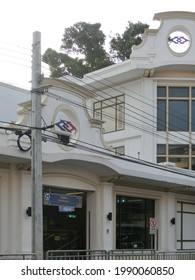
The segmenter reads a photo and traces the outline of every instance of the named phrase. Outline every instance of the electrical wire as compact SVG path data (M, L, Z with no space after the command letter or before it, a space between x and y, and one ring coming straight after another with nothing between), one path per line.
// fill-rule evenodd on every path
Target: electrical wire
M77 104L75 102L74 106L75 104L78 106L81 106L83 108L87 109L85 108L86 107L82 105L82 106L80 105L82 104L78 104L77 102ZM55 98L58 97L56 98L61 98L59 96L55 96ZM67 98L66 101L67 103ZM12 125L13 125L13 124L12 123ZM5 129L5 128L4 127L4 129ZM36 129L36 128L35 127L35 129ZM150 162L150 164L151 164L151 163Z
M135 110L139 111L138 112L130 110L127 110L129 109L125 108L125 114L128 116L132 117L140 122L142 120L136 117L139 116L141 117L139 118L143 118L142 123L143 123L147 126L151 127L152 130L150 131L144 127L143 126L143 131L146 132L154 134L155 129L156 131L156 121L157 120L153 121L150 119L155 117L154 116L145 112L134 106L127 103L125 105L134 109ZM184 136L182 133L180 138L178 135L181 132L177 132L177 135L172 135L175 138L177 138L183 141L185 141ZM112 86L110 84L109 87L113 90L114 90L123 94L124 94L124 91L122 91L117 88L113 88L114 83ZM107 86L109 85L108 84L101 82L91 77L89 78L105 86ZM142 100L140 100L134 96L133 98L150 106L152 105L145 102ZM25 65L8 61L7 62L16 64L22 66L29 67L30 69L30 66ZM82 82L96 90L99 90L91 85L85 83L83 79L82 78ZM104 94L105 96L105 94L109 96L109 98L114 98L106 92L100 91ZM136 128L136 125L134 125L130 126L136 129L141 130L140 127L142 126ZM130 111L131 113L135 114L135 116L129 115L126 111ZM108 114L106 115L107 119L108 117L111 119L113 117L114 119L114 116L108 116ZM98 76L95 72L95 75L100 77L102 78L99 74ZM111 82L107 79L103 78L105 80L109 82ZM154 126L150 124L152 122L154 123ZM8 56L16 58L16 57L8 55ZM148 120L150 123L146 122L145 120ZM171 132L169 130L169 135L171 135ZM185 139L189 140L189 136ZM126 92L128 90L124 88ZM148 115L149 117L149 118L145 116ZM97 99L95 100L99 101L99 99ZM17 57L17 59L21 59L19 58ZM155 134L158 135L156 132ZM77 79L76 76L75 79ZM153 106L152 106L153 108L155 107ZM137 113L140 112L142 113Z
M13 46L13 47L21 49L26 50L30 52L31 52L31 49L28 48L23 46L14 44L9 42L7 42L0 40L0 43L2 43L6 45Z
M73 106L81 108L88 111L89 112L93 113L93 109L92 108L82 104L68 99L64 97L62 97L56 94L49 92L46 93L46 95L53 98L57 100L59 100L65 103L71 104ZM152 135L156 134L156 136L165 139L163 138L167 138L166 137L162 135L159 136L158 132L154 131L150 131L141 124L125 121L124 122L126 126L127 124L127 126L143 132L143 131L147 133ZM112 120L116 119L110 114L105 113L102 115L108 119Z
M69 142L71 143L65 146L68 146L74 148L80 149L91 153L101 154L101 155L121 160L146 166L156 168L162 170L171 172L176 174L183 175L189 177L195 178L195 174L190 174L193 172L191 171L184 170L182 169L178 170L171 168L162 166L158 164L153 163L130 156L124 155L116 155L113 150L113 152L109 150L90 143L72 138L71 139L77 142L75 143L77 144ZM59 140L59 138L53 136L48 134L47 135L48 131L47 132L46 128L43 135L45 140L47 138L48 141L53 142L64 145L62 141ZM15 124L19 127L27 129L28 131L34 129L39 129L44 130L45 127L40 128L23 125L19 125ZM2 127L1 125L0 128L1 129L13 131L16 131L16 128ZM0 121L1 123L14 125L12 123L4 121ZM27 151L30 149L27 149L23 151Z
M125 105L134 109L142 113L140 114L131 110L127 110L129 111L134 114L135 114L134 118L138 120L140 123L140 119L136 117L137 115L145 119L141 122L149 126L151 126L152 130L152 131L149 131L149 133L154 133L153 131L153 129L156 130L156 120L154 121L151 120L151 116L153 119L154 117L154 116L145 112L134 106L127 103ZM109 85L93 78L88 76L87 77L94 81L99 83L112 89L123 94L124 94L124 91L119 90L117 85L113 83L111 83L108 79L104 78L102 79L109 82L110 84ZM82 82L99 92L99 90L95 87L84 82L84 79L82 79ZM150 106L152 105L145 102L142 100L140 100L134 96L133 98ZM153 126L145 121L145 120L149 120L149 122L154 122L155 125ZM183 136L185 135L181 134L182 137L180 137L173 135L173 136L178 138L182 140L184 140ZM106 93L109 97L110 98L114 98L106 92L100 91L105 95ZM131 117L133 116L126 113L127 109L128 108L125 108L125 114ZM30 67L30 66L14 63L21 66ZM99 75L95 73L92 74L95 75L101 78L101 79L103 78ZM144 132L148 131L147 130L146 128L142 128L144 129ZM18 53L24 54L25 53L14 51ZM9 50L11 49L2 48L2 49ZM16 58L16 57L8 55L6 56L8 56ZM124 88L123 88L126 92L128 90ZM147 114L150 118L147 118L146 116ZM113 89L113 85L116 86L117 86L117 89L115 86ZM12 62L8 61L9 63L13 63L13 60ZM170 130L169 132L169 136L171 134ZM177 132L177 135L181 133ZM189 140L189 137L187 137L187 140ZM136 128L135 125L132 127ZM156 109L153 105L152 107ZM19 58L17 57L17 59L21 59ZM76 76L75 79L77 79ZM98 98L97 101L99 101ZM108 117L108 116L109 115L105 116ZM143 114L144 112L144 116Z
M147 125L144 128L143 125L140 125L140 127L139 127L135 125L134 126L132 122L127 123L127 121L124 121L124 125L125 124L134 128L142 131L142 129L139 128L143 126L143 131L161 138L166 139L167 139L167 135L163 135L156 130L156 122L154 127L143 120L142 122L139 118L138 119L135 115L133 118L137 120L139 121L137 122L141 122ZM169 135L171 135L174 139L182 141L189 141L189 137L186 136L186 139L185 136L179 132L177 132L177 135L173 134L172 135L169 131ZM115 116L110 115L112 114L103 113L103 114L106 118L113 119L115 120ZM63 81L58 79L54 79L56 80L64 85ZM125 111L125 115L132 117L132 116ZM71 92L74 92L75 88L76 87L72 86L73 91ZM110 98L112 98L114 97L109 95ZM71 88L71 86L69 83L69 87ZM67 81L70 83L70 81L66 80ZM79 92L79 89L76 90ZM113 101L113 105L115 104ZM144 112L142 111L142 113L146 113ZM98 99L95 100L99 101ZM93 110L91 109L90 109L91 111ZM142 114L141 117L143 117ZM81 90L80 92L82 92ZM150 116L152 116L151 114ZM136 124L138 125L140 124ZM179 137L178 135L179 133ZM149 130L150 129L152 130Z
M156 131L156 128L157 118L153 115L150 114L145 111L139 109L131 104L125 103L125 107L126 106L130 107L142 113L141 115L138 113L131 110L129 110L126 108L124 108L124 109L133 113L140 116L145 119L148 119L149 121L154 123L154 126L153 126L149 124L144 121L147 125L152 126ZM121 93L119 94L124 94L124 91L118 89L118 85L110 82L108 79L104 78L102 79L108 81L112 84L116 86L117 87L114 87L109 84L109 85L93 78L91 76L87 78L89 78L94 81L99 83L105 86L110 88L115 91ZM89 86L94 90L94 88L96 93L98 89L98 95L102 97L99 93L100 92L102 92L105 96L106 94L109 98L113 98L113 96L104 91L100 90L97 88L89 84L83 81L85 80L83 78L82 81L86 86L90 87ZM171 131L167 131L170 136L177 137L180 139L184 141L189 140L189 137L183 135L183 134L178 131L177 130L177 134L181 135L181 137L179 137L171 133ZM134 96L133 98L138 101L151 107L157 111L157 107L153 105L151 105L151 102L153 103L153 100L151 100L147 98L150 102L150 103L145 102L145 101L139 99ZM136 94L137 97L139 94L135 92L129 90L120 86L120 88L122 88L127 92L135 94ZM170 116L173 116L178 118L178 119L186 122L187 124L188 122L179 116L175 116L171 111ZM178 129L180 128L174 125L173 126L174 128ZM73 77L77 80L81 81L82 80L77 79L79 78ZM97 76L102 78L100 75L94 74ZM147 115L150 117L149 119L145 116ZM128 116L132 117L131 115L127 114ZM161 111L164 113L166 113L162 110L159 111ZM152 118L155 120L154 121L150 119ZM185 140L184 136L185 137L187 138ZM166 125L168 124L166 121ZM139 121L141 120L139 119L138 119ZM65 76L64 79L66 78Z
M74 148L86 151L91 153L100 154L104 156L121 160L142 165L149 167L152 167L160 170L167 171L180 175L183 175L188 177L195 178L195 174L192 174L192 171L188 171L184 169L178 170L175 168L165 167L158 164L153 163L143 160L128 156L121 156L117 155L110 151L104 148L82 141L71 138L76 141L78 142L76 143L70 143L66 145L65 146ZM59 143L59 139L55 137L45 134L43 135L47 137L52 142L58 141L56 142ZM64 145L61 141L60 144Z

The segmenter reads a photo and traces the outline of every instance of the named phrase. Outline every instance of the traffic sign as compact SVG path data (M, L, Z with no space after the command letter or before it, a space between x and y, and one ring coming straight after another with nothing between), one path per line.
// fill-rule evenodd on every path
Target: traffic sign
M150 226L150 234L156 234L157 228L157 223L156 218L150 218L149 222Z

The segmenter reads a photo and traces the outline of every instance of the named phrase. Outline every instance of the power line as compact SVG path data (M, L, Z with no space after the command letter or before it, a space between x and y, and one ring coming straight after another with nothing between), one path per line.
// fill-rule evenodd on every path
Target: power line
M136 125L136 123L124 121L124 123L128 126L135 128L135 129L143 131L153 135L153 136L155 135L160 138L166 139L167 138L166 134L165 136L160 133L156 130L156 126L153 126L144 121L142 121L138 118L134 116L134 119L137 119L139 123L140 122L141 122L147 125L147 127L143 127L142 123L141 125L137 123ZM176 139L179 140L177 139L184 141L189 141L189 137L187 137L187 135L185 140L185 135L182 134L178 132L177 134L181 135L181 137L180 137L177 135L171 134L169 131L169 135L170 135ZM107 118L114 119L114 116L110 115L112 114L103 113L103 115ZM63 81L58 79L54 79L56 80L64 85ZM125 115L132 117L132 116L125 112ZM72 84L73 93L75 89L75 88ZM89 110L93 112L93 109L89 108ZM94 98L95 100L100 101L99 99L95 98ZM114 97L109 95L110 98L112 98ZM152 130L149 130L149 128L152 128ZM71 87L71 85L69 84L70 89ZM69 83L70 83L71 82L67 80ZM115 104L113 101L113 105ZM141 111L144 113L146 112ZM77 89L78 91L80 90L78 89ZM150 115L150 116L154 117L151 115ZM82 92L81 90L80 92ZM126 109L125 107L124 109ZM128 109L127 111L129 111ZM142 117L144 117L143 115Z
M57 95L48 93L48 95L54 98L60 99L66 102L69 102L75 106L78 106L83 109L86 109L86 106L85 105L81 105L81 104L77 102L73 102L67 99L68 98L63 98ZM26 127L24 128L32 129L32 127L28 126L22 126L21 124L21 127ZM14 123L10 123L1 121L1 123L10 124L14 125L12 124ZM4 127L0 127L2 128L6 130L7 129L8 131L8 128ZM14 130L13 128L12 130Z
M6 45L13 46L13 47L25 50L27 50L31 53L32 50L26 47L19 45L14 44L9 42L7 42L0 40L0 43L2 43Z
M147 119L155 124L155 126L154 128L156 129L157 118L153 115L147 113L147 112L140 109L130 104L126 103L124 104L129 107L130 107L139 111L144 114L140 116L145 119ZM110 82L108 79L104 78L102 79L108 81L112 84L108 85L95 79L91 77L88 77L92 80L110 88L120 93L124 94L125 93L117 88L120 87L116 84ZM109 98L113 98L113 96L104 91L100 90L97 89L97 88L83 81L83 79L82 78L82 82L86 85L91 87L97 91L98 90L98 93L101 92L104 94L106 94ZM157 111L157 107L153 105L150 104L152 103L147 103L144 101L139 99L139 98L134 97L132 98L138 101L151 107ZM172 135L171 131L168 131L168 134L174 137L178 137L179 139L186 140L182 137L186 137L183 134L178 131L176 133L182 136L180 137L173 135ZM120 86L125 92L128 92L138 95L138 93L129 90L125 88ZM188 122L179 116L179 118L177 114L177 117L178 119L186 122L187 124ZM153 121L144 116L147 115L155 120ZM146 99L153 103L154 101L149 99L144 96L144 99ZM131 110L127 110L129 111L139 115L141 115ZM171 111L170 115L176 117L176 115L174 115ZM94 74L97 76L102 78L100 75ZM180 128L174 125L173 126L173 127L178 128ZM189 140L189 137L186 136L187 140ZM113 85L117 86L115 87L111 86L113 84ZM147 125L151 126L151 125L147 123ZM131 97L133 96L127 95ZM165 111L159 110L163 112ZM168 124L166 121L166 125ZM75 79L77 79L76 76ZM99 99L98 101L100 101ZM125 107L124 109L126 109ZM129 116L131 116L130 114Z
M156 130L156 126L157 120L155 116L148 113L138 108L127 103L125 103L126 106L131 107L141 112L143 114L141 115L129 109L124 108L125 110L125 115L127 115L131 117L133 117L133 116L126 113L126 110L136 115L140 115L142 119L143 117L144 119L144 121L141 122L143 122L148 126L154 128L152 129ZM177 130L177 135L176 135L170 131L166 131L169 135L177 139L179 139L183 141L188 141L189 143L189 137L184 135L178 131ZM84 82L82 81L84 80L79 80L78 78L74 77L77 81L78 80L84 84L89 87L89 86L95 89L95 94L98 90L98 95L100 96L99 92L103 92L102 93L107 95L110 99L111 98L115 97L101 90L100 90L95 87ZM151 106L157 110L157 108L152 105L145 102L136 98L137 97L132 97L137 100L139 100L138 101L148 105ZM111 89L121 93L124 94L124 91L114 88L110 86L108 87L111 88ZM103 85L108 86L108 85L101 82L92 78L90 78L94 81L98 82ZM147 119L151 122L155 123L154 124L154 126L153 126L145 121L145 119ZM145 117L146 114L152 118L152 119L156 119L154 120L148 119L149 118ZM138 120L139 121L140 121L142 120L134 116L134 118ZM96 98L93 98L98 101L102 101ZM124 87L125 91L129 91L129 90L125 88ZM131 92L136 94L138 94L134 92L132 90ZM163 137L167 139L167 135ZM101 97L104 98L103 100L104 101L105 99L105 97ZM173 127L177 128L179 127L175 126ZM154 134L154 132L152 130L153 136ZM162 138L162 134L160 137ZM194 140L192 138L192 137L190 139ZM180 135L181 137L177 136ZM150 100L150 101L154 102L151 100ZM151 132L151 131L149 132L150 134ZM67 78L66 80L68 81ZM113 104L114 106L114 101ZM172 115L174 116L173 113ZM159 138L159 133L158 136ZM140 130L139 128L138 130ZM65 77L64 78L65 80Z
M76 139L75 139L71 137L71 139L76 142L75 143L71 143L65 146L67 146L79 149L93 153L101 154L102 155L107 156L121 160L130 162L150 167L156 168L162 170L171 172L176 174L183 175L189 177L195 178L195 175L190 173L193 171L189 171L181 169L177 170L173 168L165 167L155 163L153 163L127 155L116 155L114 152L99 146L83 141ZM64 145L64 143L57 138L52 135L48 134L47 127L44 126L41 128L44 132L44 141L49 140L47 141L53 142ZM22 131L30 131L33 129L40 129L35 127L15 124L17 126L16 128L4 127L0 126L0 129L9 130L13 132L17 131L18 127L24 130ZM14 124L9 122L4 121L0 121L1 123L8 124L13 126Z
M99 154L124 161L125 161L142 165L149 167L151 167L165 171L169 171L169 172L177 174L182 175L193 178L195 178L195 174L190 174L193 172L180 169L182 170L177 170L169 167L165 167L158 164L153 163L143 160L128 156L124 155L125 156L120 156L113 153L115 152L112 152L106 149L93 144L92 144L82 141L72 138L72 139L77 141L77 143L72 143L65 145L65 146L83 150L93 153ZM53 142L57 141L59 144L59 139L48 135L48 139ZM47 134L44 134L44 136L47 136ZM60 143L63 145L64 145L62 142ZM78 143L83 143L81 144Z

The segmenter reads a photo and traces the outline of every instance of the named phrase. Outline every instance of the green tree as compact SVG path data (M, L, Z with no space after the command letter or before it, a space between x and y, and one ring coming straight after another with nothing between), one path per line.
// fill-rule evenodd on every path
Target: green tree
M129 59L131 52L132 45L137 45L141 43L144 30L148 25L140 22L133 24L132 22L128 22L128 26L122 35L118 34L115 37L111 38L110 45L110 53L108 54L105 49L105 41L106 37L100 29L102 24L98 23L92 24L83 22L79 22L66 29L65 30L62 41L61 52L58 53L50 48L47 49L42 58L42 60L50 66L51 74L52 77L60 77L69 74L81 78L86 74L124 60Z
M142 41L142 33L143 35L145 29L149 27L147 24L144 24L140 22L136 23L135 24L130 21L129 21L125 31L122 35L118 34L116 34L116 36L111 39L110 44L110 54L113 60L117 62L122 61L123 61L130 58L131 51L133 45L139 45Z
M63 51L59 53L51 49L47 49L42 58L44 62L50 65L51 72L51 76L55 77L59 77L69 73L74 76L81 77L85 74L102 68L114 64L111 60L109 55L105 50L104 46L105 42L105 37L104 33L100 30L101 24L97 23L93 24L83 22L79 22L70 27L71 28L66 28L63 36L61 50Z
M88 72L88 69L87 69L83 59L73 58L70 56L66 54L61 52L59 53L54 50L50 48L48 48L42 57L42 60L50 66L51 76L52 77L56 78L64 76L68 74L72 74L72 75L77 77L81 77Z

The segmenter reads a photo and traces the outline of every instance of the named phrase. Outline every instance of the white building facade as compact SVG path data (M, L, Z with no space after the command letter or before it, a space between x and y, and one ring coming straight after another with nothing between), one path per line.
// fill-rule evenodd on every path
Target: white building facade
M195 208L194 153L195 143L194 134L195 110L194 106L195 98L194 54L195 48L194 14L185 12L169 12L154 15L160 23L159 28L145 30L142 44L134 48L129 60L89 74L81 80L69 77L58 79L45 79L44 84L49 85L48 92L42 95L42 120L43 128L42 157L43 173L42 177L43 189L43 250L76 250L153 249L159 251L173 251L189 249L195 249ZM31 100L18 104L16 123L9 123L0 133L0 254L21 253L32 253L32 217L27 210L32 207L31 152L30 134L23 132L31 130ZM57 135L64 130L70 133L70 143L60 143ZM22 135L18 134L22 127Z

